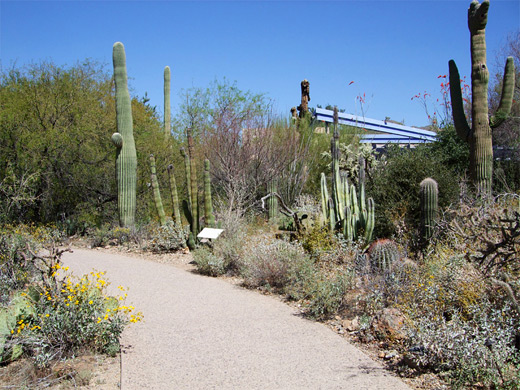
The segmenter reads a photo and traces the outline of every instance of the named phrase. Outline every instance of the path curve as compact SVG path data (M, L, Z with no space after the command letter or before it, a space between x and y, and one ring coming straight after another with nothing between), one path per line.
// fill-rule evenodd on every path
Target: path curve
M273 298L240 288L222 280L200 276L168 264L94 250L74 249L73 253L64 254L63 261L78 276L93 270L106 271L114 295L119 284L129 288L127 303L143 312L146 321L129 326L123 333L122 374L121 388L125 390L144 389L339 389L371 390L380 389L410 390L406 385L341 337L323 325L297 317L294 309Z

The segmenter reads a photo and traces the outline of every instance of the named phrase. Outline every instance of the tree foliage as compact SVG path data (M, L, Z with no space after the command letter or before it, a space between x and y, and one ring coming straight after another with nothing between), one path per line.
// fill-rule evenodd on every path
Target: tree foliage
M4 221L60 222L72 219L90 225L113 219L115 209L116 192L114 176L114 150L109 137L115 130L116 124L112 75L108 73L97 63L87 60L70 67L59 66L49 62L41 62L22 68L13 67L0 73L0 194L2 204L12 204L10 209L3 208L1 217ZM139 160L140 192L146 187L143 178L150 175L144 172L145 164L141 162L147 157L151 148L165 147L156 140L155 134L161 130L154 109L133 98L134 124L136 131L136 142L141 145ZM13 191L18 191L21 200L14 205L12 197Z

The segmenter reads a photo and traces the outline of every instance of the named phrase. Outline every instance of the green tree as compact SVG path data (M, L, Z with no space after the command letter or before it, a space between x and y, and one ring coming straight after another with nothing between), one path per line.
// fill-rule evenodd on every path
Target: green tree
M58 66L50 62L41 62L21 68L14 67L0 72L0 187L0 200L4 205L15 187L20 193L20 184L26 184L22 207L16 206L7 214L3 212L2 219L14 221L57 222L68 220L90 225L113 220L116 216L116 199L114 149L110 141L110 135L116 131L113 75L93 61L87 60L70 67ZM138 167L144 166L151 149L157 148L159 156L166 156L167 148L158 140L161 127L154 110L135 97L132 102L135 113L134 123L136 142L140 146ZM144 174L140 172L140 196L145 192ZM141 217L146 216L141 207ZM11 183L19 183L17 188Z

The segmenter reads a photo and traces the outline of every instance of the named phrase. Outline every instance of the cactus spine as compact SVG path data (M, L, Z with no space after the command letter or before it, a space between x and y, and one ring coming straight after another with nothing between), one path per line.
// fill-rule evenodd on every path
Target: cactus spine
M176 181L174 173L174 168L171 163L168 167L169 181L170 187L170 191L172 202L173 214L173 218L176 224L179 226L181 225L181 216L179 207L179 203L177 190Z
M210 163L208 159L205 159L204 164L204 198L205 218L205 222L208 227L215 227L215 219L213 213L211 193L210 167Z
M438 213L438 184L433 178L425 178L420 184L421 215L421 235L424 241L426 242L432 237Z
M164 67L164 129L165 137L168 139L171 134L171 112L170 95L171 73L169 66Z
M331 140L332 172L332 192L330 196L327 188L326 177L324 173L321 174L321 195L323 218L329 222L331 230L335 230L339 221L344 235L348 240L354 241L360 238L360 234L364 232L364 241L369 243L372 239L375 217L375 208L373 198L366 200L365 189L364 160L360 159L359 192L359 197L354 184L349 185L347 177L341 174L339 168L339 135L337 127L338 120L337 107L334 110L334 135Z
M470 128L464 114L463 103L460 85L460 76L454 60L449 60L450 90L454 123L458 135L470 145L470 175L479 195L487 196L491 195L493 164L493 152L491 127L496 127L509 115L512 103L515 77L513 58L509 57L506 62L501 100L496 117L488 118L488 89L489 73L486 63L486 53L485 30L489 5L489 1L484 1L480 4L477 0L472 1L468 10L468 26L470 31L472 68L471 79L472 105L471 115L472 121Z
M150 155L151 179L151 183L153 191L154 198L154 202L156 207L161 225L165 225L166 221L166 218L164 210L158 182L156 172L156 168L155 159L153 154Z
M117 132L112 135L112 141L117 148L116 157L116 175L118 186L118 200L119 220L121 227L133 227L135 223L137 161L133 130L131 102L127 84L126 58L123 44L120 42L116 42L113 47L113 59L116 99L116 108Z

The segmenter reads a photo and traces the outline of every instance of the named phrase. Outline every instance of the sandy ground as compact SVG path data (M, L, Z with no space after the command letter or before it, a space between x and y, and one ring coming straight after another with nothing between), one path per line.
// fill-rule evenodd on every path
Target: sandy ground
M112 293L117 294L117 285L129 287L127 303L133 305L145 315L144 321L130 326L123 332L121 362L121 389L365 389L410 389L405 384L324 325L301 318L296 310L272 297L257 294L221 280L200 276L189 272L189 255L158 258L152 261L133 255L125 255L97 250L75 249L73 253L66 253L62 260L78 275L95 270L106 271Z

